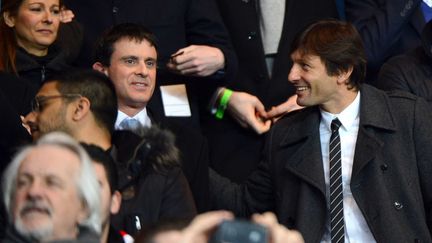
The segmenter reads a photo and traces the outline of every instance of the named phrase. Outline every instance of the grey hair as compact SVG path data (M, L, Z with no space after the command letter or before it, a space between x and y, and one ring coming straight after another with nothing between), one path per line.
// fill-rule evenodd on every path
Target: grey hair
M19 167L23 161L34 148L46 145L52 145L67 149L77 155L81 163L80 170L76 183L79 195L88 211L88 217L84 221L80 223L80 226L90 229L99 234L101 233L101 213L99 209L100 205L100 187L95 174L91 159L79 143L67 134L60 132L53 132L45 135L38 140L36 144L23 147L14 157L4 173L3 178L3 196L6 209L9 214L9 220L12 220L11 202L16 190L16 183Z

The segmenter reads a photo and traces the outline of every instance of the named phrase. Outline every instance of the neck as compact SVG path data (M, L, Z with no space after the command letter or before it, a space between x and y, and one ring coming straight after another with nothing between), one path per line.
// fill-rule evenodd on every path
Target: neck
M26 52L35 56L42 57L47 55L48 53L48 48L43 48L39 49L35 48L28 48L24 46L20 45Z
M108 239L110 227L109 221L108 223L104 224L102 232L101 231L100 243L108 243Z
M81 129L73 135L74 138L81 142L83 142L89 144L93 144L98 146L105 150L109 149L111 146L111 134L105 129L104 129L97 127L91 127L93 128L85 129Z
M357 96L358 92L358 90L348 90L342 94L338 93L335 93L335 97L337 97L337 99L332 99L327 102L320 105L321 109L333 114L338 114L340 113L354 101Z
M132 117L139 113L141 111L146 108L146 105L142 106L143 105L134 107L130 106L119 105L119 110L124 113L130 117Z

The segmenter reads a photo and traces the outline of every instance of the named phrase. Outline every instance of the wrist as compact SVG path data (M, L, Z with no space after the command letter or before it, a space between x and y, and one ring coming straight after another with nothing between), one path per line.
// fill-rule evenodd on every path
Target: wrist
M227 107L231 96L233 92L232 90L225 88L221 91L220 100L219 100L217 109L215 115L217 119L222 119L224 115L225 111Z

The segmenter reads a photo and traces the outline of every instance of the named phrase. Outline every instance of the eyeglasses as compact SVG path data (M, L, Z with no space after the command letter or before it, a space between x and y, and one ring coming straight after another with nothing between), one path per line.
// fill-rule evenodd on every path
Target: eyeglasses
M33 112L39 112L43 110L44 106L48 100L58 98L65 98L69 99L74 98L80 98L83 96L79 94L60 94L62 95L43 96L38 96L34 98L31 102L31 107Z

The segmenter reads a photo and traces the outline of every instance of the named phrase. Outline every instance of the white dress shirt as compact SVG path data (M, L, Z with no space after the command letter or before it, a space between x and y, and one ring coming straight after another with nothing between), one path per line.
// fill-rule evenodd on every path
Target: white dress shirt
M115 129L118 130L123 130L121 126L120 127L121 122L126 119L131 118L138 120L143 127L151 127L151 121L147 113L146 108L145 108L142 110L134 116L132 117L130 117L126 114L119 110L118 111L117 119L116 120L115 125Z
M366 242L371 243L376 242L353 196L350 188L350 184L356 143L359 127L360 92L359 91L354 101L339 114L334 114L321 110L320 135L321 143L321 147L325 177L327 201L327 208L330 209L329 196L329 142L331 134L331 123L334 118L338 118L342 125L339 129L339 133L341 142L342 184L343 182L343 198L345 229L345 243L361 243ZM326 223L326 229L321 242L331 243L330 228L330 220L328 216Z

